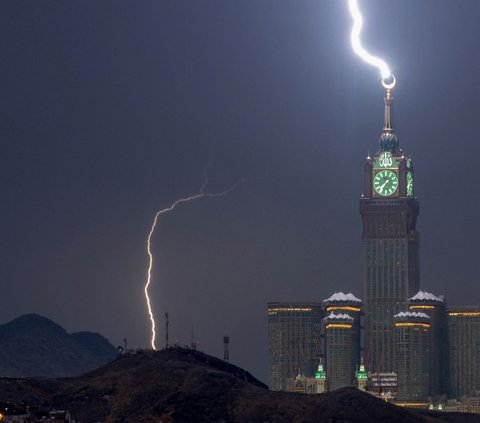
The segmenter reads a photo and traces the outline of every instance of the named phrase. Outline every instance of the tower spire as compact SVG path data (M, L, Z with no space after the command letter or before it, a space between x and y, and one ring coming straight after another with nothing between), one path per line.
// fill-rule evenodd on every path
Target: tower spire
M386 132L395 132L394 126L393 113L393 98L392 91L391 89L387 89L386 97L384 99L385 104L384 117L384 124L383 131Z
M380 149L383 151L390 151L393 155L398 149L398 141L396 133L394 126L393 111L393 98L392 91L396 83L395 77L391 74L391 81L389 84L386 80L382 80L382 84L386 91L386 96L384 99L385 106L384 111L384 122L383 131L379 141L380 145Z

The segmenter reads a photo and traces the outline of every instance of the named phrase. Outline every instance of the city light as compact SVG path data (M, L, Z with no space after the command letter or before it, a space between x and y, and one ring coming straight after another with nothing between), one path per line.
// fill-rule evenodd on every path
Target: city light
M272 308L268 309L268 313L271 314L273 314L279 312L310 312L313 310L310 308L297 308L293 307L291 308Z
M344 310L349 311L360 312L361 310L360 308L348 306L330 306L325 310L329 311L338 310Z
M419 327L430 328L430 324L425 323L407 322L399 322L394 324L397 327Z
M326 329L340 328L351 329L352 327L352 325L350 324L344 324L337 323L333 324L328 324L326 325Z
M480 312L449 312L448 314L449 316L464 317L480 317Z
M435 307L436 306L426 305L409 305L409 308L412 309L434 309Z
M403 407L427 408L429 404L430 403L424 402L396 402L395 405Z

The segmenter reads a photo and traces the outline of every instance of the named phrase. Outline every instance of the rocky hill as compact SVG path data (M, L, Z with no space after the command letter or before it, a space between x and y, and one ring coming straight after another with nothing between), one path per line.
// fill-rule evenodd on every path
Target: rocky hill
M69 410L76 422L133 423L268 423L368 423L375 422L404 423L479 422L478 416L472 415L447 413L429 416L391 405L353 388L347 388L326 394L312 395L272 392L247 372L223 361L193 350L171 349L157 352L143 351L121 357L101 368L79 377L62 379L0 379L0 401L25 402L31 405L43 405Z
M0 326L0 376L13 377L57 377L78 375L99 367L118 356L117 349L98 333L84 332L69 334L60 326L47 318L34 314L30 314L19 317L10 322Z

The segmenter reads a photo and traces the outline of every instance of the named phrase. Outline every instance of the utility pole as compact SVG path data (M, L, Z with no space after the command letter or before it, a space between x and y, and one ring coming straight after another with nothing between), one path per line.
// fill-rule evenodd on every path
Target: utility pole
M223 337L224 345L224 360L228 362L229 360L229 345L230 339L229 341L229 336L225 336Z
M168 349L169 345L169 314L167 311L165 314L166 321L165 322L165 348Z

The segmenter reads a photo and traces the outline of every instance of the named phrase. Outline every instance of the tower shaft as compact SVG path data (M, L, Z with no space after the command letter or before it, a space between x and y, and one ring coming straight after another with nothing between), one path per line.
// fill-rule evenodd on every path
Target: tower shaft
M365 165L364 176L364 193L360 200L360 210L363 226L362 238L364 259L364 301L365 323L365 364L368 370L374 372L396 372L396 352L394 330L394 315L407 309L407 302L419 289L419 235L416 229L416 224L419 211L419 202L413 195L413 169L411 161L400 149L393 121L393 97L390 89L386 91L384 115L384 125L379 144L379 150L372 158L368 157Z

